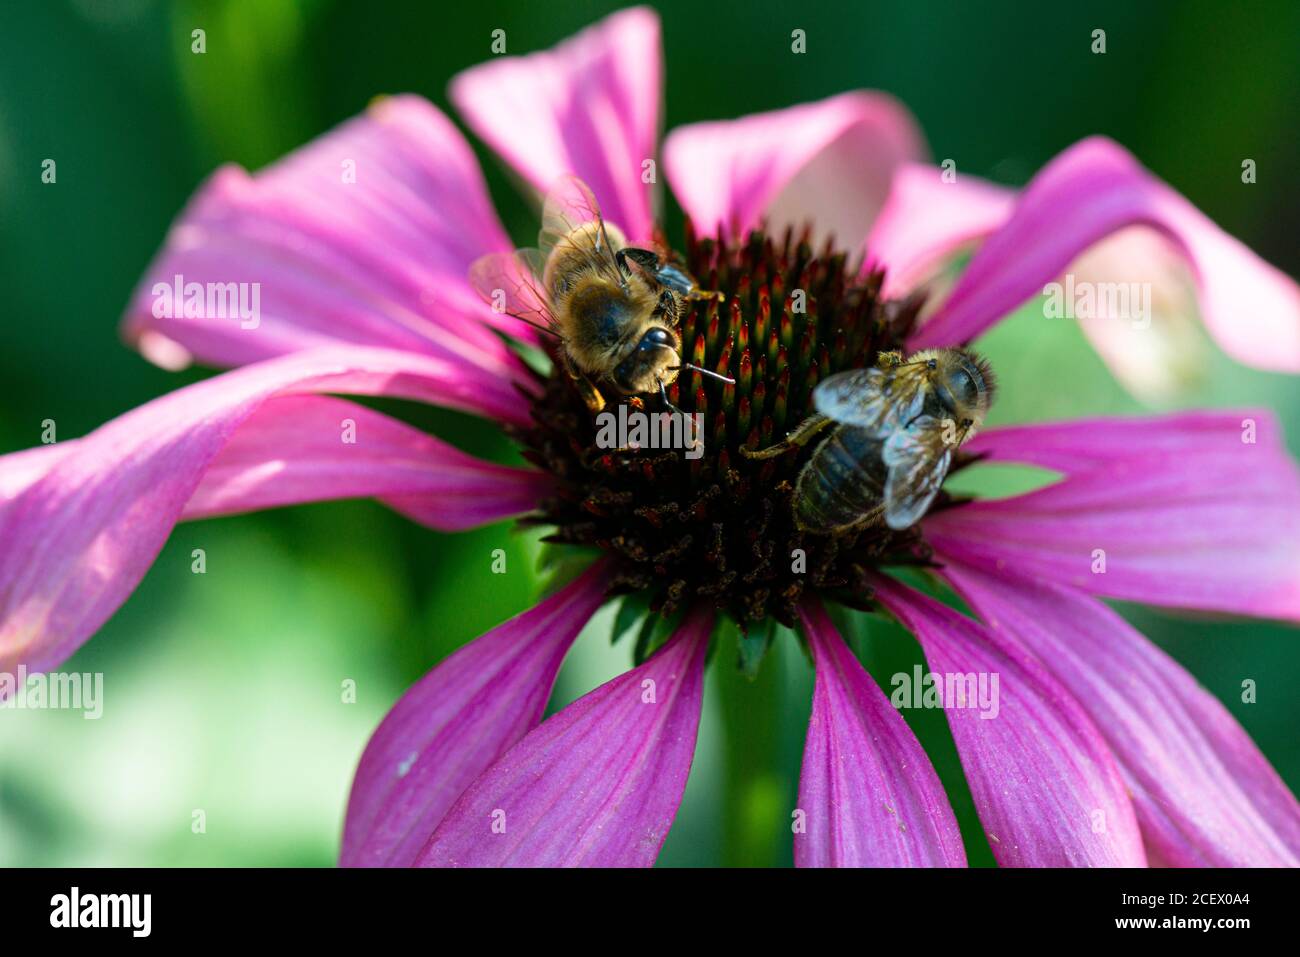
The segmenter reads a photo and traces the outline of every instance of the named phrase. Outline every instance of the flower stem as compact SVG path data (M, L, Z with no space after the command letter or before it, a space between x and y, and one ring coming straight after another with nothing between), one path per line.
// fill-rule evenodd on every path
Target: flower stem
M719 657L714 666L717 694L725 737L722 806L723 835L722 848L724 866L753 867L789 863L792 855L790 831L784 825L795 797L786 793L791 778L782 761L782 690L780 686L780 655L769 655L753 679L747 678L734 664L737 645L734 626L728 627L719 648Z

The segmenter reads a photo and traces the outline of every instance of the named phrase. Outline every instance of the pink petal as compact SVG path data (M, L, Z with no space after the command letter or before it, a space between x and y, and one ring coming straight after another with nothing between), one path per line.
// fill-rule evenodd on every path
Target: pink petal
M60 457L49 457L48 469L0 508L0 671L21 663L33 670L45 670L66 658L114 612L144 575L208 471L233 439L235 471L219 473L204 494L227 510L263 501L279 503L283 497L261 489L237 465L267 465L267 449L256 436L239 438L240 431L269 401L281 396L330 391L393 396L507 413L515 422L526 416L526 405L504 385L489 394L485 385L465 378L462 367L411 353L357 347L297 354L256 364L191 385L133 410L80 439ZM415 441L403 426L379 425L373 452L391 458L401 440L407 440L406 458L438 447ZM371 473L380 494L424 495L431 486L427 473L392 482L382 469ZM342 477L338 458L325 467L340 494L364 494L365 486ZM367 414L358 420L357 459L368 455L366 429L382 421ZM273 409L254 421L289 438ZM309 458L322 464L321 436L304 436ZM325 485L315 493L301 483L300 469L291 467L296 487L315 498L330 491ZM308 421L330 424L328 413L312 414ZM456 455L452 466L464 470L466 461ZM333 423L334 436L343 441L340 423ZM29 471L32 459L21 458L20 466Z
M998 675L997 714L985 719L978 708L948 707L945 711L977 809L997 861L1004 866L1145 866L1146 861L1133 810L1112 755L1079 703L1022 647L936 601L880 575L876 580L878 600L917 636L933 673L987 675L990 689L993 675Z
M358 765L349 803L340 859L343 866L410 866L452 804L473 780L540 722L560 665L573 641L603 600L609 572L602 562L535 607L502 624L454 653L405 693L376 729Z
M872 227L866 243L868 264L886 267L884 294L893 297L902 296L927 282L947 257L993 232L1007 220L1015 206L1015 191L960 172L952 182L945 182L940 167L907 163L895 172L884 207Z
M1080 593L1001 572L990 574L951 562L943 574L995 632L1009 635L1029 648L1089 712L1119 762L1148 848L1167 864L1175 866L1300 866L1300 806L1232 715L1188 673L1103 604Z
M965 866L966 859L959 829L941 783L915 735L848 648L821 606L814 601L804 604L800 614L816 666L816 683L800 782L799 809L805 813L806 832L795 832L795 864L801 867L928 866Z
M885 202L894 173L906 162L925 157L924 139L907 109L886 94L867 92L850 92L812 103L731 120L691 124L672 131L664 145L665 170L679 202L701 232L708 233L722 227L734 236L756 227L765 216L773 232L812 223L822 238L833 232L841 244L853 249L861 242Z
M9 501L48 472L55 464L76 448L76 440L66 440L61 442L39 446L0 456L0 504Z
M1248 419L1256 423L1255 444L1245 447L1264 451L1270 458L1285 457L1283 438L1273 414L1266 410L1223 411L1219 410L1195 410L1150 416L1080 418L1067 421L1001 426L984 430L962 448L991 461L1027 463L1073 475L1119 465L1134 458L1157 458L1171 463L1188 456L1231 459L1243 450L1243 422Z
M1290 278L1254 255L1248 248L1219 229L1185 199L1146 171L1120 145L1096 136L1080 142L1051 161L1027 187L1009 221L984 244L939 312L915 336L912 346L940 346L968 341L1054 281L1081 252L1117 230L1136 224L1150 225L1170 238L1190 262L1197 281L1201 311L1210 332L1226 352L1244 363L1282 371L1300 371L1300 289Z
M1066 472L1063 480L1024 495L970 503L939 512L924 520L927 540L953 556L982 568L1012 567L1025 574L1095 594L1158 605L1293 620L1300 620L1300 474L1286 453L1278 423L1269 411L1207 412L1138 419L1104 419L992 429L971 441L971 452L989 452L994 458L1029 462Z
M345 400L313 395L288 395L269 399L244 421L214 459L184 509L183 520L238 513L297 503L359 497L375 497L421 523L446 531L466 529L532 510L552 485L541 471L497 465L474 458L446 443L391 418ZM343 424L350 422L356 442L342 442Z
M346 343L402 349L459 362L484 378L520 378L521 365L486 322L529 339L532 333L514 319L493 313L468 284L468 266L482 254L512 248L494 213L472 151L448 118L418 96L379 99L366 111L252 177L234 165L221 168L201 187L170 231L165 247L144 275L126 315L124 333L151 358L169 368L184 364L189 356L214 365L238 365L303 349ZM253 290L258 291L258 316L221 318L217 300L205 317L186 317L173 292L179 275L184 283L243 283L251 312Z
M614 13L548 51L494 59L460 73L452 81L448 94L468 125L533 186L543 192L561 175L575 173L593 189L606 220L621 227L629 239L644 240L652 236L652 187L643 181L643 162L655 159L659 129L662 64L659 17L645 6Z
M1086 288L1081 284L1120 283L1139 290L1147 283L1151 301L1112 302L1105 296L1096 297L1093 315L1076 318L1080 328L1119 382L1131 393L1149 403L1173 398L1203 377L1209 366L1211 347L1202 330L1196 303L1194 279L1179 247L1163 234L1145 225L1123 228L1085 251L1067 269L1077 288Z
M542 723L479 777L452 807L419 858L422 866L649 866L654 862L676 814L690 769L701 708L704 664L712 618L697 609L663 649L643 665L608 682Z

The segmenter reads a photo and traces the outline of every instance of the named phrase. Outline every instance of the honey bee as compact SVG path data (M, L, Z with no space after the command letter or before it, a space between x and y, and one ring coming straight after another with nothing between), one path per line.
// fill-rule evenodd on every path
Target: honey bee
M493 307L559 338L563 363L592 413L599 412L606 404L598 384L608 383L624 396L659 393L669 408L667 389L685 368L716 378L733 381L680 360L681 340L676 330L686 301L723 297L721 293L701 291L689 273L654 250L628 246L620 229L603 221L596 199L589 188L576 176L561 177L545 198L537 248L485 255L470 267L471 284Z
M837 534L881 522L895 530L905 529L920 519L935 498L949 470L955 452L983 422L996 390L988 362L966 349L921 350L905 360L900 352L881 353L877 366L836 373L818 384L812 393L816 412L780 443L762 451L741 450L750 458L765 459L799 448L831 427L799 474L794 495L794 519L800 529L819 534Z

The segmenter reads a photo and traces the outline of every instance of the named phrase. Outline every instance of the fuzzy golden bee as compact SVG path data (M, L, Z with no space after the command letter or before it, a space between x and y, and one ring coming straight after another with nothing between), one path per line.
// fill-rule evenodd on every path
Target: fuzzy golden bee
M803 530L820 534L836 534L881 522L893 529L905 529L920 519L938 494L957 450L983 422L995 394L995 381L987 361L962 348L918 351L906 360L898 352L882 353L875 367L840 372L819 383L812 393L816 412L778 445L756 452L742 450L749 458L766 459L799 448L829 429L798 476L793 501L795 523Z
M538 248L482 256L470 269L471 283L493 307L559 338L564 365L592 412L600 412L605 400L598 386L608 383L624 396L659 393L668 406L667 388L685 367L719 379L724 377L683 362L677 327L686 301L721 297L721 293L703 292L688 273L657 251L628 245L619 229L604 222L592 191L578 177L566 176L557 182L544 201Z

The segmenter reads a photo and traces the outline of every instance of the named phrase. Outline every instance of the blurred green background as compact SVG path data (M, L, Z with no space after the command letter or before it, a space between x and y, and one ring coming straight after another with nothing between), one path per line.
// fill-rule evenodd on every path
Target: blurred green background
M418 529L370 502L343 502L180 526L138 592L66 668L106 672L105 716L96 722L65 712L0 712L0 864L328 865L334 860L351 772L370 732L401 691L452 649L527 606L538 590L535 543L503 525L453 537ZM446 82L457 71L486 58L492 29L506 28L512 54L549 46L615 7L597 3L188 2L81 0L7 5L0 34L0 360L0 452L36 445L44 418L66 439L207 372L163 373L120 344L115 325L128 295L189 192L221 161L257 168L360 110L378 92L418 91L447 111ZM1300 4L1097 3L1087 12L1010 3L705 4L676 0L658 5L664 19L667 126L770 109L861 86L893 91L917 114L936 157L956 157L960 169L1018 186L1058 150L1093 132L1113 136L1231 232L1292 275L1300 274L1297 105ZM793 641L784 641L753 684L733 673L726 647L711 669L695 770L661 864L788 864L790 826L812 677ZM1300 783L1294 686L1300 671L1296 630L1270 624L1197 622L1123 609L1231 708L1294 790ZM1045 322L1035 303L981 341L1004 382L995 422L1135 411L1070 322ZM1174 405L1265 404L1284 415L1291 450L1300 450L1300 380L1244 370L1215 355L1206 378ZM609 647L609 608L581 637L561 676L553 707L571 700L628 665L630 642ZM975 863L989 863L941 713L909 712L957 805ZM914 642L892 626L856 622L862 659L883 679L920 659ZM404 408L410 419L481 455L510 454L490 429L463 416ZM475 142L504 222L520 240L536 226L497 163ZM807 30L808 54L789 55L790 30ZM510 574L490 574L491 551L506 548ZM190 574L190 550L207 550L207 575ZM57 185L40 184L41 160L57 159ZM1258 704L1240 703L1242 679L1258 681ZM1242 158L1258 161L1258 183L1241 184ZM206 29L207 54L190 53L190 30ZM1091 30L1107 30L1107 54L1089 52ZM357 682L357 703L341 702L344 680ZM206 834L191 833L194 810L206 812Z

